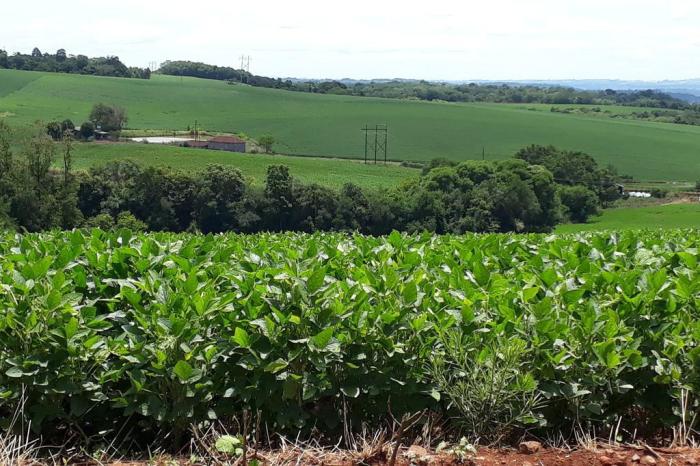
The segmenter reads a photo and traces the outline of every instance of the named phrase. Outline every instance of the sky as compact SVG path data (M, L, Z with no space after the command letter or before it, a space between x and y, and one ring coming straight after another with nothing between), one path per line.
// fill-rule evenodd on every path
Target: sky
M74 0L63 5L49 0L24 0L3 8L0 31L0 48L28 53L36 46L48 53L64 47L68 53L93 56L118 55L127 65L146 67L152 62L183 59L239 68L241 55L251 56L250 72L273 77L323 78L415 78L436 80L597 79L655 80L700 78L700 2L694 0L497 0L469 1L357 0L350 2L334 2L326 0L280 1L200 0L192 3L170 0L121 0L115 3Z

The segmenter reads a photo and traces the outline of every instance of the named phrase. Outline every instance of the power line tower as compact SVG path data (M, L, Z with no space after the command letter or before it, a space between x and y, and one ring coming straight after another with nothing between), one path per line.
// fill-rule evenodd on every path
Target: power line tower
M364 161L366 165L373 152L374 161L375 165L379 159L383 158L385 164L387 163L388 145L388 124L383 124L381 125L374 125L374 128L367 125L361 129L365 134L365 144Z
M250 74L250 68L251 60L252 60L250 55L241 55L240 58L240 70L244 72L246 72L245 73L241 73L241 83L244 83L244 77L247 83L247 76L248 75L244 76L246 73Z

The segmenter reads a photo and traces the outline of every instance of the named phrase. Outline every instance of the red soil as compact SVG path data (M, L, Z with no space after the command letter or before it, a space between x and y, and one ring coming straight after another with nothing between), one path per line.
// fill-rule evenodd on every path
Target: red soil
M552 449L545 449L528 455L511 449L481 449L476 454L462 461L450 455L444 454L429 453L419 447L414 447L410 450L404 449L398 456L395 466L450 466L459 465L482 466L570 466L576 465L611 466L661 465L672 466L700 465L700 449L655 449L639 447L623 448L619 447L596 450L583 450L571 451ZM358 465L387 466L389 454L386 450L370 454L342 452L338 453L317 453L312 451L266 452L259 452L254 456L264 465L354 466ZM182 466L194 466L198 464L221 464L242 465L241 459L217 462L210 460L199 463L179 462L164 458L148 462L133 462L111 463L111 466L170 466L178 464Z

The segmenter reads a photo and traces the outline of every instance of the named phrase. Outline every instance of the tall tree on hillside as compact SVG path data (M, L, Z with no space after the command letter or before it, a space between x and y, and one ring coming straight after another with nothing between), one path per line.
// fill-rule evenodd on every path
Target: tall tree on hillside
M114 105L108 105L101 103L99 103L94 105L89 117L90 120L103 131L119 131L125 126L128 120L127 114L124 108Z
M63 62L66 60L67 56L66 50L62 48L60 49L58 49L56 53L56 60L59 62Z
M32 51L32 57L39 58L43 56L42 52L36 46Z
M266 153L271 153L274 143L276 142L274 137L273 136L269 134L264 134L266 135L261 136L258 141L260 145L264 149Z

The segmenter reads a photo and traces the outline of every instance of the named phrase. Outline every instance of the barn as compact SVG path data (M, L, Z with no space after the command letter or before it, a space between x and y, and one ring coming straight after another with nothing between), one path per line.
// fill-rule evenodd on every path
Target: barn
M220 150L234 152L239 152L246 153L246 142L238 137L232 136L217 136L207 141L207 148L213 150Z

